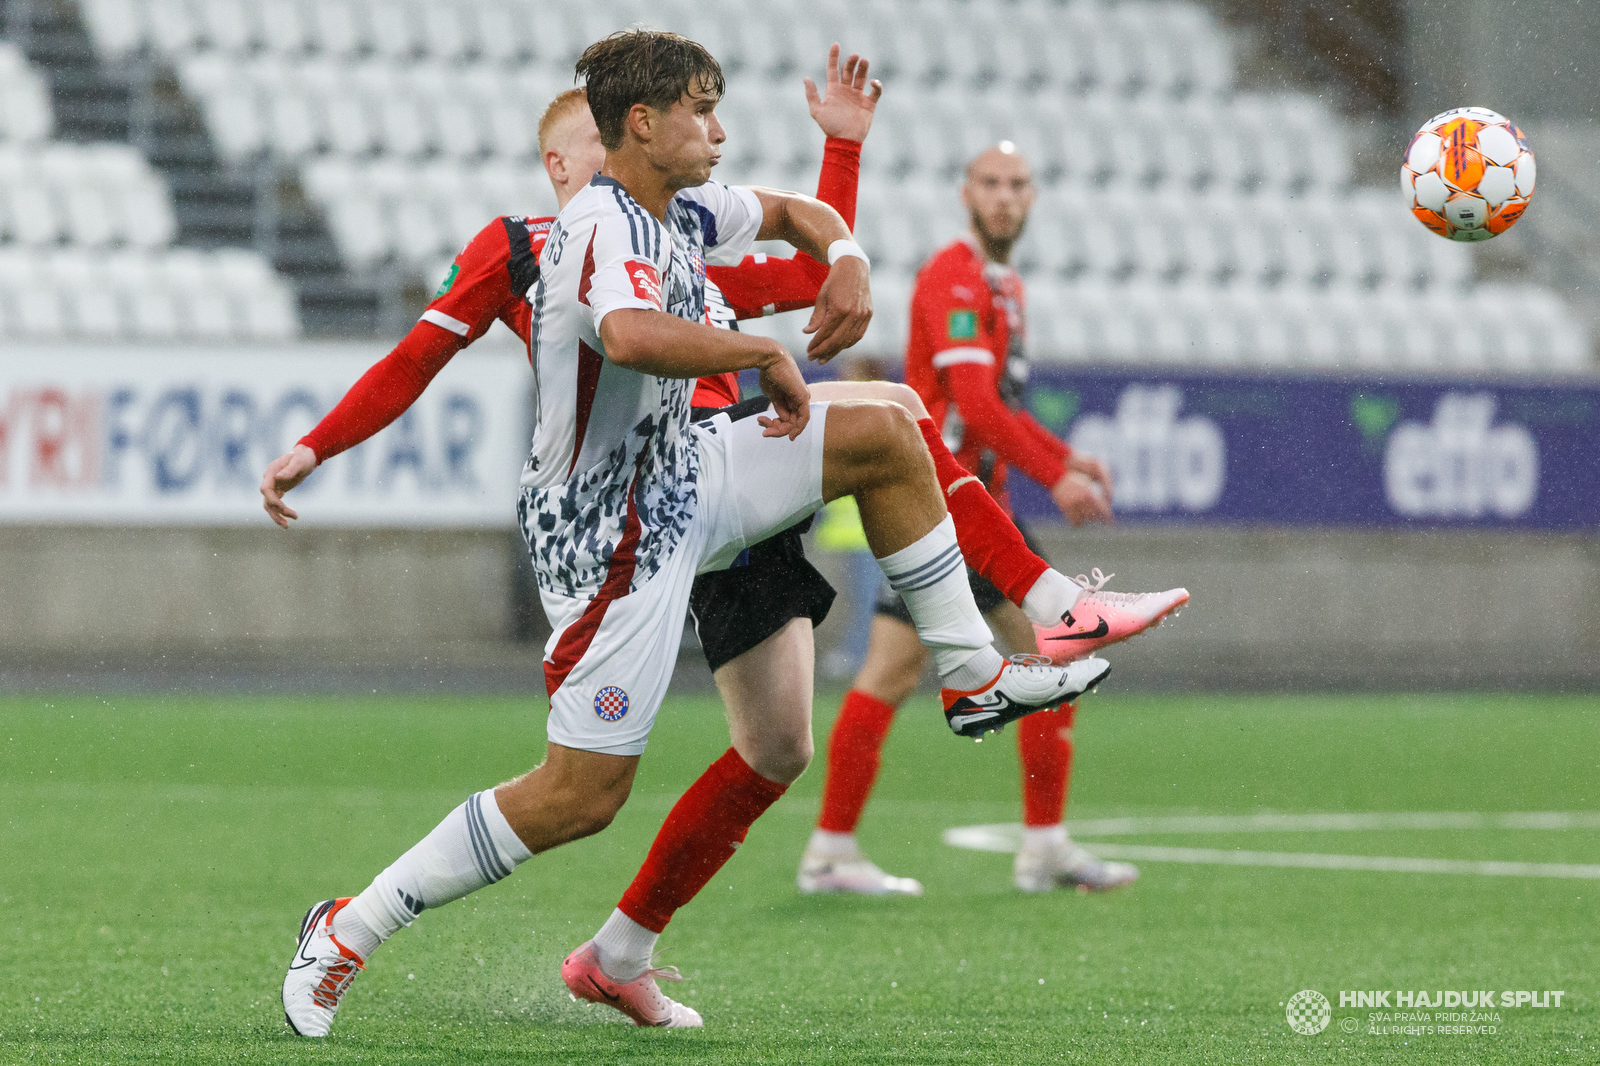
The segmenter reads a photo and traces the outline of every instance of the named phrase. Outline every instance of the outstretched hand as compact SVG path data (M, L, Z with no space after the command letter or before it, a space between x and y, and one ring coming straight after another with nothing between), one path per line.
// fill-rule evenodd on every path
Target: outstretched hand
M298 443L292 450L272 462L266 470L260 489L264 499L264 508L274 522L287 530L290 520L299 518L297 512L284 503L283 496L306 479L317 468L316 454L309 447Z
M1100 522L1111 524L1114 520L1109 499L1099 483L1086 474L1078 470L1071 470L1050 489L1050 496L1071 526L1078 526L1088 522Z
M877 80L867 81L869 62L854 52L846 58L841 71L839 43L830 46L825 85L825 96L819 94L816 84L809 76L804 81L810 114L826 136L863 142L870 130L876 105L882 94L882 84Z
M776 357L760 370L759 384L763 393L773 405L774 416L758 415L758 423L763 429L763 436L770 437L786 436L792 440L798 437L808 423L810 398L809 390L792 356L785 350L780 348Z
M1095 456L1073 451L1066 461L1067 471L1081 474L1096 485L1107 502L1113 500L1113 482L1109 470L1102 460Z
M840 352L860 341L871 321L872 309L869 274L866 264L859 257L841 257L831 269L817 295L812 315L802 332L813 336L807 347L807 355L811 360L824 363Z

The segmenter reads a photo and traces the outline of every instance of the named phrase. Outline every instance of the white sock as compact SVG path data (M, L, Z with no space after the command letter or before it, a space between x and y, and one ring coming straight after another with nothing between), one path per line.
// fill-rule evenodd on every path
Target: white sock
M952 519L947 515L935 528L911 545L877 561L910 614L922 643L932 651L940 677L948 676L985 650L998 658L991 646L993 638L973 599L964 560L958 544ZM988 680L1000 668L997 664L978 684Z
M1023 851L1048 850L1063 847L1068 843L1068 836L1063 823L1045 827L1023 826Z
M441 906L499 880L532 856L501 813L491 789L475 794L451 812L436 828L375 878L371 884L334 917L334 935L364 957L403 926L409 925L424 908Z
M983 688L993 681L1005 665L1005 660L991 647L981 649L961 665L940 675L943 686L957 691L968 692Z
M1085 590L1074 581L1052 568L1047 568L1025 595L1021 608L1029 620L1040 626L1051 627L1058 625L1066 614L1072 610Z
M813 830L806 849L808 853L835 860L852 858L860 854L859 847L855 834L828 831L819 828Z
M649 969L659 934L635 922L619 909L614 909L612 914L593 938L602 970L610 979L622 982L632 981Z

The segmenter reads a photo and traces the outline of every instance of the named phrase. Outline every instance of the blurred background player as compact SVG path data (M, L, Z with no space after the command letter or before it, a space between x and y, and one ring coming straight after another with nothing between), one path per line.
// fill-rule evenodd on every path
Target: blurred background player
M1009 512L1006 478L1010 466L1043 485L1070 524L1112 521L1110 476L1100 459L1076 453L1026 413L1023 400L1028 370L1024 339L1023 281L1009 263L1035 197L1030 166L1008 141L1000 143L970 162L961 196L970 218L970 231L931 257L918 275L913 293L905 373L960 463L978 476L946 490L953 502L959 492L988 493ZM880 753L896 711L914 690L927 660L898 596L885 586L880 596L865 662L840 708L831 736L820 819L804 853L797 880L801 891L920 895L923 886L914 879L888 875L863 854L854 834L880 765ZM1073 750L1071 732L1075 707L1067 705L1020 720L1017 735L1022 771L1024 842L1013 869L1017 888L1034 893L1065 885L1101 891L1131 883L1139 874L1130 864L1101 861L1067 837L1063 816ZM1104 591L1105 577L1079 578L1087 596L1055 628L1037 630L1004 591L974 571L969 571L976 602L1013 652L1044 652L1060 660L1104 643L1114 626L1122 639L1155 625L1189 600L1186 590L1132 596Z

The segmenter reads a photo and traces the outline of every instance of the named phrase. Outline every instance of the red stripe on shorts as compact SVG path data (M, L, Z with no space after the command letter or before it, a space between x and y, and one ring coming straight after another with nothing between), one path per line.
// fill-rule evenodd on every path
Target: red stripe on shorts
M637 474L628 489L627 514L623 536L617 545L609 562L606 578L599 591L584 609L579 618L564 630L550 659L544 665L547 691L551 698L592 644L611 602L627 594L637 563L637 548L642 530L633 499Z

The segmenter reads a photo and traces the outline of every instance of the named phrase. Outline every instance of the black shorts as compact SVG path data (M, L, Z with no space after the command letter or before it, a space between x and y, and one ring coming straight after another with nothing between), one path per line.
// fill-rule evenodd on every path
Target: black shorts
M830 583L806 559L801 536L811 525L811 517L747 549L731 568L697 576L690 595L690 616L712 672L755 647L796 618L809 618L814 626L826 619L836 594ZM766 400L757 398L734 406L765 411ZM715 414L715 410L695 408L691 417L700 420ZM748 416L743 410L733 417Z
M967 574L976 604L981 613L986 614L1007 602L1007 598L998 588L972 568L968 567ZM915 624L903 602L886 581L881 584L875 610L877 614L895 618L909 625ZM1023 525L1017 521L1017 527L1031 551L1042 557L1043 553Z

